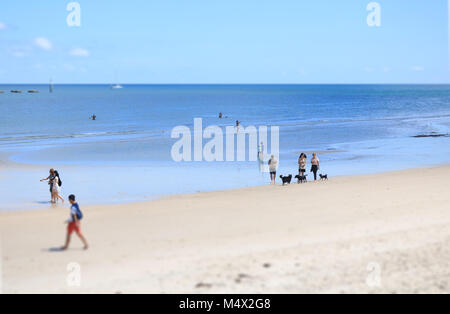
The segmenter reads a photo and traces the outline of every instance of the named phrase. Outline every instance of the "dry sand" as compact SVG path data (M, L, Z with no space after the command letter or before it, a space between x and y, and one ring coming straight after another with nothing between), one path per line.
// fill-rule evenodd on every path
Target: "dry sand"
M37 212L20 212L0 213L0 221L3 274L1 284L5 293L91 293L95 292L116 293L327 293L450 293L450 212L449 197L450 167L429 168L366 176L338 178L329 181L284 187L272 186L181 196L154 202L123 205L84 207L81 198L80 203L85 214L83 229L91 245L90 251L82 251L80 241L74 237L71 250L67 252L56 252L52 250L63 244L65 232L64 220L68 218L68 209L63 207ZM67 286L67 266L70 262L81 265L81 287Z

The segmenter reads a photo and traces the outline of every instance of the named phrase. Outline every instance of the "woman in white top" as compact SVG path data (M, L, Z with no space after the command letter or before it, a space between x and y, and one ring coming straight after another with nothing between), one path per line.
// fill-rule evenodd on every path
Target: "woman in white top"
M299 175L303 177L304 175L305 177L307 162L307 158L306 154L302 153L299 158L298 162L299 168Z
M59 175L56 170L55 173L55 177L53 182L52 191L52 199L54 200L55 204L57 200L60 199L64 205L64 198L60 196L60 180Z
M271 184L276 184L276 177L278 166L278 160L274 157L276 156L272 155L270 160L269 161L269 168L271 180Z

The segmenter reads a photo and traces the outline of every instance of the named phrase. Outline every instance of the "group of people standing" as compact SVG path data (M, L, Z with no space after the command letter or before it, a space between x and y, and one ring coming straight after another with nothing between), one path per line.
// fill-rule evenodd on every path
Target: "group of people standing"
M313 153L311 161L311 171L314 175L314 179L316 182L318 172L320 169L320 161L316 153ZM306 154L302 153L299 158L298 162L299 168L299 175L301 176L305 176L306 172L307 160L308 158Z
M60 199L64 205L64 199L60 194L60 189L62 185L62 181L58 172L59 171L53 170L55 169L50 169L48 177L40 180L41 182L46 181L48 181L50 193L51 195L51 202L52 204L56 204Z
M276 184L276 180L279 163L276 157L272 155L268 163L270 172L271 184ZM308 162L308 158L306 154L302 153L298 159L299 173L300 176L303 177L306 175L306 169ZM316 182L318 172L320 169L320 161L316 153L313 153L311 161L311 171L314 175L314 179Z

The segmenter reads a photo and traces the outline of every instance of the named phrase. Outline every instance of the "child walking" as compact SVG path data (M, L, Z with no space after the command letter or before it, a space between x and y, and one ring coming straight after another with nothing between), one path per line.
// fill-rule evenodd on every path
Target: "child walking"
M68 250L70 242L72 233L75 231L78 236L84 244L84 248L86 251L89 247L87 241L81 231L81 222L83 215L77 202L75 195L69 195L69 201L71 204L70 220L69 218L68 223L66 242L62 250Z

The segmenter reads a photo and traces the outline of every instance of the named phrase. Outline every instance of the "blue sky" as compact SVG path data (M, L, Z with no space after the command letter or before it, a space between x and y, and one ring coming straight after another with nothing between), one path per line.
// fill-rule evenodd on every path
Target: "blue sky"
M3 3L0 12L0 83L47 83L51 77L58 83L205 83L450 83L448 7L448 0L378 0L382 9L382 26L373 28L367 25L367 5L371 0L309 0L220 0L79 0L81 7L81 27L69 27L66 22L68 0L16 0Z

